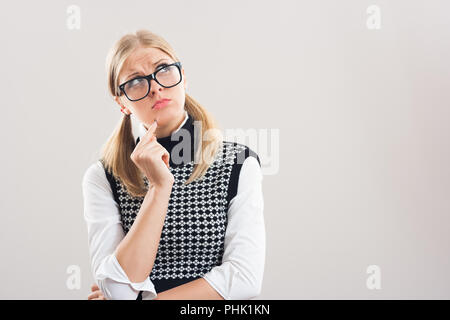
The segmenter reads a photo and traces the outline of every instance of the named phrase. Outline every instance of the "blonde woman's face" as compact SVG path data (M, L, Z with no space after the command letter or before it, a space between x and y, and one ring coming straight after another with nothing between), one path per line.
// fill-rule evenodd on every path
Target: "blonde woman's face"
M150 91L146 97L138 101L130 101L124 94L114 98L124 113L133 114L147 128L156 120L158 124L155 134L158 137L162 137L169 136L173 130L175 130L184 119L185 90L186 82L184 74L184 68L182 68L182 81L176 86L169 88L164 88L155 81L151 79ZM138 76L146 76L155 72L155 70L163 64L170 64L176 62L161 50L156 48L137 48L126 60L119 76L119 85ZM164 108L153 108L156 102L162 99L171 99Z

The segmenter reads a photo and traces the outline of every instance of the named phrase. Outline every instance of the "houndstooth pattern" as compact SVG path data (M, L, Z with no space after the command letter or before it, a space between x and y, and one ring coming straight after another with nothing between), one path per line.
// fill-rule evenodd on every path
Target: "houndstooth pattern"
M193 171L194 165L193 161L170 169L175 178L170 197L166 216L154 265L150 276L150 280L172 279L194 277L201 277L215 266L221 265L224 248L224 241L227 222L227 207L226 199L228 186L233 163L239 153L245 149L245 145L223 141L215 158L202 179L197 180L187 185L183 185ZM116 182L122 223L125 234L129 231L138 213L144 197L132 197L117 178L114 178ZM148 179L144 177L145 184L148 189Z

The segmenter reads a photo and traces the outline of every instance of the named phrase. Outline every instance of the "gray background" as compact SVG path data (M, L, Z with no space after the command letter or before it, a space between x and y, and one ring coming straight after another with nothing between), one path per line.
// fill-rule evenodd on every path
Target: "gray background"
M182 61L189 81L188 92L214 114L222 128L279 129L279 165L278 174L264 176L265 216L267 239L265 274L261 299L375 299L450 298L450 232L450 150L449 146L450 92L450 6L448 1L293 1L206 1L11 1L0 10L1 49L0 53L2 118L1 133L1 274L0 299L86 299L93 281L90 268L80 180L88 166L97 160L100 148L122 116L106 89L105 58L109 47L125 33L146 28L161 35L172 44ZM369 30L366 25L368 5L377 4L381 10L381 30ZM72 4L81 7L81 30L68 30L66 8ZM381 269L381 290L368 290L366 267L377 264ZM81 289L68 290L66 268L77 264L81 269Z

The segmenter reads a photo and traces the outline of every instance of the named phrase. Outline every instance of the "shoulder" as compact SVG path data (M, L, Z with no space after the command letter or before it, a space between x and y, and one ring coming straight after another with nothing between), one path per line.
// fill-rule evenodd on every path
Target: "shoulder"
M84 173L82 181L82 190L84 205L84 216L89 225L98 227L105 221L104 227L111 222L111 217L115 221L120 221L116 218L120 217L119 211L119 207L114 197L114 194L110 184L107 179L103 165L99 160L87 167Z
M88 166L83 175L82 182L82 186L86 186L90 184L95 184L95 185L107 188L109 185L103 165L100 160L99 160L89 165L91 166Z
M235 142L224 141L224 156L229 165L231 165L231 169L226 200L228 208L231 201L237 194L238 190L244 190L247 185L253 185L256 181L260 181L262 178L260 158L256 152L247 145Z
M227 141L223 141L223 146L225 155L228 159L233 160L234 165L238 165L238 167L242 166L246 160L252 158L257 161L260 167L261 165L259 155L253 149L246 145L237 142ZM254 162L251 160L247 162Z
M248 156L244 161L241 168L240 173L240 180L262 180L263 176L262 174L261 165L259 160L258 157Z

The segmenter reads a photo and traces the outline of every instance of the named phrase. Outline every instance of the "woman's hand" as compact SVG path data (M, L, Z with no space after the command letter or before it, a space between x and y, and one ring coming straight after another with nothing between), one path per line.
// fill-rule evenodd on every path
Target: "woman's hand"
M88 295L88 300L107 300L104 296L102 292L97 285L97 284L94 283L91 287L91 289L92 293Z
M151 184L155 186L162 187L172 186L175 178L169 169L169 160L170 156L166 149L158 143L154 134L157 125L156 120L148 129L148 130L136 146L130 157L131 159L136 165L146 176Z

